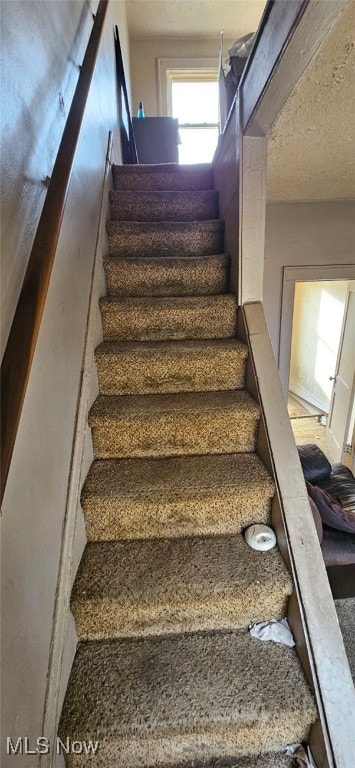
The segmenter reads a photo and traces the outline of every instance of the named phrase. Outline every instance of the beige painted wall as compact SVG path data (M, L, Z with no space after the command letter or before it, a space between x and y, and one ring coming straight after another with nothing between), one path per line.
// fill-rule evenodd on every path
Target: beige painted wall
M2 745L6 736L28 736L32 739L42 735L44 708L63 527L68 518L75 516L77 500L67 500L75 425L81 378L89 299L108 135L117 125L117 112L113 28L117 22L128 72L128 42L124 2L111 0L91 90L86 109L53 271L2 509L1 533L2 541ZM78 70L92 26L91 12L96 10L97 1L29 2L1 2L2 90L4 105L2 112L2 303L4 340L7 335L26 265L36 225L45 194L40 179L50 174L77 78ZM67 612L65 619L68 624L63 676L66 681L72 658L75 639L72 620ZM38 766L38 757L12 757L11 766ZM77 563L84 541L82 520L79 521L77 543L73 558ZM84 470L92 458L89 434L84 453ZM10 762L3 753L3 766ZM115 156L120 161L117 142ZM59 104L61 94L65 107ZM101 336L98 324L95 333Z
M329 202L295 203L268 203L266 209L265 251L263 300L266 318L276 358L279 352L281 307L283 276L283 268L287 266L354 265L355 261L354 243L355 239L355 201L333 201Z
M348 281L316 281L296 283L295 290L291 352L290 377L289 387L291 391L328 413L332 388L330 376L334 375L339 345L348 285Z
M152 39L130 39L132 94L132 112L135 116L140 100L144 102L146 116L159 116L158 99L158 87L157 64L158 58L184 58L215 57L218 62L219 38L215 39L172 38ZM229 48L235 40L226 40L224 42L224 51L226 57Z

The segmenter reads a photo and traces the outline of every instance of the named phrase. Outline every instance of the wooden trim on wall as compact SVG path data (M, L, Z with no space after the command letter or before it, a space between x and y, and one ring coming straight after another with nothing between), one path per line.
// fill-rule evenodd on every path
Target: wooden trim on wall
M309 503L302 471L290 423L261 302L248 303L243 307L244 335L248 342L254 378L253 388L257 393L261 409L268 451L267 463L271 466L275 482L282 521L282 535L287 548L302 625L302 629L322 728L326 758L330 768L350 768L352 757L355 753L355 691L331 592ZM321 751L318 732L316 743L317 750Z
M277 118L282 108L331 28L348 4L349 0L333 0L329 2L317 0L270 0L267 6L245 71L240 84L242 111L242 132L254 136L265 136Z
M278 63L282 58L286 46L298 21L304 12L307 4L307 0L294 0L290 3L283 0L269 0L265 9L250 56L240 82L240 89L242 96L242 110L241 121L243 133L249 133L249 135L265 135L267 131L259 132L253 131L249 125L260 106L262 98L264 98L269 84Z

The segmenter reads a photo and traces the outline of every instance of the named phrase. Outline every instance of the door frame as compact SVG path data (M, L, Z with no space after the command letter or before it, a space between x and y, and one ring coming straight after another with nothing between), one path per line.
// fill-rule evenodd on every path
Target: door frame
M279 343L278 360L278 368L284 394L287 398L289 383L290 366L291 352L292 330L294 307L295 282L308 282L346 280L355 280L355 265L347 264L349 265L311 265L288 266L283 268Z
M332 433L330 427L333 416L336 386L336 381L338 376L344 349L344 338L347 325L349 321L350 309L350 293L355 294L355 280L349 283L345 304L343 320L340 341L334 374L334 380L325 435L326 444L332 456L331 437ZM355 372L354 370L347 413L346 422L344 426L344 432L343 441L340 458L336 461L344 462L345 443L345 438L349 430L354 399L355 387ZM353 433L350 444L352 448L351 454L352 462L354 458L354 435ZM335 438L332 439L336 442Z

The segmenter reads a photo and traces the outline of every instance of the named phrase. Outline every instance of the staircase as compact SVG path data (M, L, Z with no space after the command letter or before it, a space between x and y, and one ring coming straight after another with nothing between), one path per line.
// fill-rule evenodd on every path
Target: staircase
M255 451L260 408L245 389L247 349L236 337L236 300L228 291L229 259L223 251L223 222L218 219L218 195L213 189L213 172L211 166L155 166L115 166L113 172L115 190L111 194L112 219L108 226L110 255L105 262L107 296L99 301L105 339L95 352L101 391L89 414L95 455L82 495L88 541L71 596L79 640L60 722L60 738L100 741L100 749L95 758L72 754L66 759L69 767L152 768L215 766L219 768L283 768L290 763L280 752L289 743L305 740L317 714L294 649L250 638L248 623L284 617L292 584L278 548L262 554L247 548L242 529L255 522L269 523L273 482Z

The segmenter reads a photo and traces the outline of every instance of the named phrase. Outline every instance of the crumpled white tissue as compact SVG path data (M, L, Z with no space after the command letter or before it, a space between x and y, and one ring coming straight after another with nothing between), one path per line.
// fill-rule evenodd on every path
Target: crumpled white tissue
M299 742L286 746L285 755L292 757L297 761L297 765L301 768L316 768L316 765L313 759L309 746L307 746L307 753L303 746Z
M282 619L280 620L274 620L251 624L249 628L250 635L255 638L265 641L271 641L293 647L295 643L293 636L288 623L287 619Z

